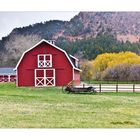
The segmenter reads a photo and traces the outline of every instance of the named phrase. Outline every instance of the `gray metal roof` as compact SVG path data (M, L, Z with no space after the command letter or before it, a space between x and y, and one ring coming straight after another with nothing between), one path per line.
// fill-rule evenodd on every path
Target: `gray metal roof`
M16 73L13 69L15 68L11 67L8 67L10 68L0 68L0 75L6 75L11 74L12 75L16 75Z

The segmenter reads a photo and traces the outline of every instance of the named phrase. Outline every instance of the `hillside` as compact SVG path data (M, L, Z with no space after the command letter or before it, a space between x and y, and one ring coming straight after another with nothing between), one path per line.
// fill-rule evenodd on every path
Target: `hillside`
M125 51L126 49L132 51L139 52L140 28L140 12L81 12L69 21L58 21L60 20L47 21L43 23L38 23L24 27L19 28L15 28L7 37L3 37L0 41L0 59L1 65L10 65L14 66L21 55L23 51L30 47L41 39L55 39L57 44L70 53L80 58L93 59L99 54L109 50L113 50L113 45L116 47L114 51L118 52L122 50L121 49ZM87 52L91 52L92 49L92 54L89 55ZM103 47L103 50L97 47ZM16 53L18 55L15 57ZM122 46L119 45L126 45Z
M112 35L116 38L121 41L121 40L125 42L127 40L131 42L135 42L139 41L140 37L140 12L80 12L78 15L71 19L71 21L66 24L66 28L59 32L61 35L62 36L68 39L74 40L77 39L83 39L91 37L94 38L101 35L105 34ZM56 36L55 34L53 37L58 38L58 32Z

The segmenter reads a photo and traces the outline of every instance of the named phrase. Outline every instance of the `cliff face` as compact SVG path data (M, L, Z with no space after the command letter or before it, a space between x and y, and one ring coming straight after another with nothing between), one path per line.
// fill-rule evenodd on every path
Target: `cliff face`
M140 35L140 12L80 12L79 15L75 16L67 25L67 28L64 33L67 37L67 35L72 36L79 38L81 38L96 37L105 34L113 35L115 37L119 40L125 41L128 40L131 42L135 42L139 41Z

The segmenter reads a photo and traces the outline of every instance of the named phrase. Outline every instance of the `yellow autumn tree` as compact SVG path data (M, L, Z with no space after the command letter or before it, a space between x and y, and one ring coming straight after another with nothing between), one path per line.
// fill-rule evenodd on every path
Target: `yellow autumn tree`
M119 52L121 53L116 53L115 56L116 56L115 59L114 59L108 63L108 68L113 67L120 64L140 64L140 56L137 55L137 54L130 52Z
M99 77L99 80L101 76L103 71L104 71L108 68L111 68L121 64L140 64L140 56L139 56L136 54L132 52L121 52L119 53L106 53L98 55L95 60L91 61L91 62L93 66L93 75L94 79L98 79Z

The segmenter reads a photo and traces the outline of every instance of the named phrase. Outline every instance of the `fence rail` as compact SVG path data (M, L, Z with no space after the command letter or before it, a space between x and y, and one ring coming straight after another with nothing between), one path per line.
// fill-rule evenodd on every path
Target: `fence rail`
M91 84L89 85L95 87L97 92L140 92L140 84Z

